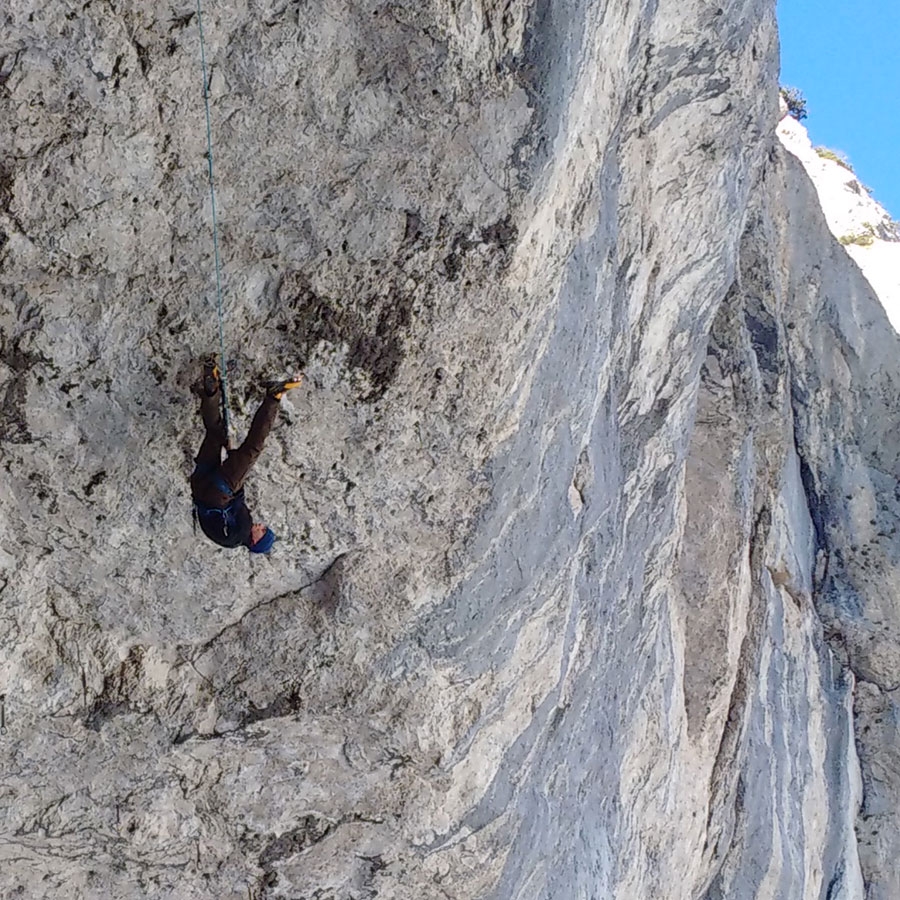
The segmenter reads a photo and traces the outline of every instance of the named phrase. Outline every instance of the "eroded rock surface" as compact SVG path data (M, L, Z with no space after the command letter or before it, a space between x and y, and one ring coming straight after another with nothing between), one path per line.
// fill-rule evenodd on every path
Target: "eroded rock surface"
M4 697L0 894L13 897L380 898L896 898L898 626L897 339L872 288L830 233L803 167L777 143L777 43L771 2L635 2L209 3L204 9L235 427L246 429L261 379L304 366L308 388L290 395L252 483L253 506L285 538L269 560L223 551L192 535L186 479L201 435L190 386L199 357L217 346L197 17L190 3L40 4L18 0L6 9L0 57L0 461L3 467L0 689Z

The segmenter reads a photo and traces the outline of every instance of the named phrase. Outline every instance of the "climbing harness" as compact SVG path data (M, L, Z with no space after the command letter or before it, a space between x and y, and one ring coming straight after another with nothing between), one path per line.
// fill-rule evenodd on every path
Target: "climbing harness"
M194 516L204 534L220 546L235 547L245 543L250 533L251 520L244 498L243 491L239 491L225 508L209 507L194 500Z
M211 476L212 484L225 495L228 501L224 507L207 506L195 498L193 502L193 515L195 530L198 523L203 532L214 541L222 546L233 547L243 543L247 536L250 520L246 507L243 488L235 492L216 467L206 463L197 463L194 475Z
M221 380L220 393L222 416L226 445L228 445L230 428L227 394L227 378L225 352L223 299L221 280L221 268L218 237L217 215L213 169L213 151L209 99L209 86L205 54L205 46L202 19L201 0L197 0L197 13L200 42L208 152L208 175L210 191L215 266L217 309L220 347L220 366Z

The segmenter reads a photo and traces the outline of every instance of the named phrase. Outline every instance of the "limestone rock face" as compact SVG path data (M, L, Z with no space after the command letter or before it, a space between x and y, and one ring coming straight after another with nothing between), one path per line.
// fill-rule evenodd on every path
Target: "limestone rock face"
M856 176L849 161L825 147L814 148L803 126L788 115L783 117L778 128L778 136L785 148L798 158L813 182L830 229L858 265L877 294L895 330L900 330L900 231L897 223L871 195L870 191Z
M190 387L201 357L218 346L197 9L167 2L14 3L5 7L0 48L0 620L4 771L0 793L0 895L27 898L496 898L897 898L899 708L897 336L870 284L830 232L804 167L777 142L777 38L770 0L631 2L209 2L204 10L233 427L245 432L263 379L304 367L307 387L289 394L248 489L253 510L283 537L268 559L220 549L191 532L188 478L202 433Z

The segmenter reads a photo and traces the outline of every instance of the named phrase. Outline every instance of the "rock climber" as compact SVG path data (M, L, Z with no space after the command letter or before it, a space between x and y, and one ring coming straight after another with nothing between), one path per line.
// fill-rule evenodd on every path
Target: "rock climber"
M205 428L205 436L195 460L196 465L190 479L195 519L206 536L221 546L229 548L245 546L253 553L269 553L277 539L272 529L261 523L254 522L245 501L243 488L246 477L262 451L266 439L276 419L281 399L285 391L298 387L302 381L302 375L295 375L292 380L266 383L266 395L255 415L246 439L237 449L231 450L223 421L221 403L221 382L218 368L213 360L204 361L202 380L192 388L201 398L200 412ZM226 459L222 460L222 449L226 450Z

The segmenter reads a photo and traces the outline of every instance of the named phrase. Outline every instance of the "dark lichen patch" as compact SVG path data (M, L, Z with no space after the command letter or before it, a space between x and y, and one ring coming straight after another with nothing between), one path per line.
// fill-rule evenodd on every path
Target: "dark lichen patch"
M367 374L369 386L359 398L369 403L379 400L394 381L405 356L405 341L412 322L413 296L395 285L390 285L387 290L376 292L364 286L351 294L362 298L353 305L343 300L321 296L314 291L301 273L292 273L284 278L279 289L279 303L292 312L291 324L281 326L282 332L289 332L300 340L300 364L304 365L319 345L324 343L333 347L345 346L348 351L346 364L349 371L361 371Z
M47 364L47 360L39 354L30 352L22 349L19 338L7 337L0 331L0 361L13 372L13 377L5 387L0 404L0 442L5 441L11 443L31 443L32 437L27 422L27 373L38 364Z
M411 210L407 210L403 243L406 245L416 244L423 235L423 222L420 216L417 212Z
M152 63L148 47L141 44L135 40L133 42L142 75L146 77L152 67Z
M456 234L453 240L450 253L444 257L443 262L445 273L448 280L452 281L456 281L463 266L463 262L466 255L471 249L477 245L477 241L472 240L468 236L468 232L463 231Z
M481 230L481 238L484 243L496 246L502 250L507 250L516 240L518 236L518 231L516 227L512 222L511 217L509 216Z
M460 226L442 216L436 226L425 222L418 211L406 209L403 235L393 259L372 258L349 274L343 272L341 294L323 292L306 273L297 271L284 274L278 286L276 302L284 318L278 328L292 346L283 348L302 366L323 346L347 351L344 364L349 374L363 373L365 377L352 379L362 401L372 403L381 399L397 378L407 353L415 321L426 322L435 300L433 282L442 278L453 281L465 279L464 284L494 278L507 267L518 233L510 215L480 229L471 223ZM336 272L334 261L325 264L332 280ZM340 252L346 257L349 252L345 241ZM335 255L328 249L326 255L330 261Z
M195 15L195 11L191 11L172 18L169 32L179 31L188 28L193 20Z
M0 402L0 443L23 444L32 443L33 437L28 427L26 413L26 383L22 377L17 377L7 384Z
M42 355L24 350L21 347L19 338L8 338L0 331L0 361L17 374L23 374L38 364L49 362Z
M295 684L288 686L269 703L263 706L258 707L251 703L248 709L241 717L238 723L238 729L244 728L259 722L274 718L281 718L296 714L302 708L303 702L300 686Z
M301 273L290 273L285 275L279 287L279 304L292 313L291 323L280 326L280 330L292 333L302 341L300 363L305 365L312 353L321 341L336 346L359 329L358 317L338 301L318 295Z
M11 208L13 193L13 176L9 171L0 166L0 212L8 214Z
M28 483L32 496L38 501L46 507L47 511L53 514L58 511L58 503L56 493L51 487L47 477L38 472L32 472L28 477Z
M105 723L118 716L139 711L135 703L143 673L144 648L137 645L131 648L128 655L115 671L105 676L102 691L95 698L84 714L83 723L86 728L99 732Z
M17 51L0 56L0 87L4 87L11 76L15 68L22 53L21 49Z
M85 727L98 733L105 723L120 715L124 715L132 711L131 705L123 700L97 699L83 719Z
M272 864L280 860L288 858L321 841L334 829L332 825L311 815L307 815L301 821L298 827L287 832L269 841L259 856L259 867L270 873Z
M105 481L107 474L105 470L100 470L92 476L90 480L85 484L83 489L86 496L90 497L96 487Z
M456 281L471 250L479 246L486 246L495 251L494 256L499 259L501 269L508 262L509 250L518 237L517 227L512 223L511 217L508 216L480 230L477 237L473 237L473 229L470 225L455 234L451 246L451 250L443 259L444 272L448 280Z
M405 355L404 338L411 324L412 298L395 290L386 300L380 311L374 334L362 334L351 347L348 359L351 368L364 370L369 373L373 394L380 398L394 380Z

